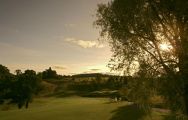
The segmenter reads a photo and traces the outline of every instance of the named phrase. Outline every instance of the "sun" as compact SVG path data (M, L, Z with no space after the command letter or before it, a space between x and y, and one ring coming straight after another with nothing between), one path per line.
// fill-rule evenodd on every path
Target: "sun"
M160 49L164 51L168 51L168 50L172 49L172 46L165 43L159 45Z

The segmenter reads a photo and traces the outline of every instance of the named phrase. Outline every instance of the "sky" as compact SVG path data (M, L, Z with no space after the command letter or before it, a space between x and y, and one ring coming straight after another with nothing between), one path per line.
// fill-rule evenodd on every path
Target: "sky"
M106 3L108 0L0 0L0 64L1 64L9 68L12 73L17 69L25 70L28 69L32 69L38 72L43 71L51 66L59 74L65 75L96 72L105 73L110 71L107 67L108 62L112 54L109 47L108 43L98 41L99 35L99 29L97 29L93 26L93 22L96 20L95 15L97 8L97 3Z

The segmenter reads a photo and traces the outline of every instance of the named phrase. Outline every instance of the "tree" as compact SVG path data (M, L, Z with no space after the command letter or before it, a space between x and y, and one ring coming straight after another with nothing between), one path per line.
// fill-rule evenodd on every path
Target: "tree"
M40 80L40 76L37 76L36 72L33 70L26 70L23 74L20 69L15 71L16 75L11 74L8 69L8 68L2 65L0 65L0 103L2 103L6 100L8 100L11 102L9 103L14 103L18 104L18 107L19 109L23 107L24 104L27 109L30 101L31 102L34 95L38 93L39 92L41 87Z
M52 70L50 66L48 70L47 68L46 70L42 72L42 75L43 79L51 79L59 77L58 76L55 70Z
M10 98L9 97L9 96L11 92L11 87L12 83L11 85L12 81L13 75L10 73L8 68L2 65L0 65L0 103L3 103L4 99Z
M15 71L16 75L21 75L22 73L23 72L19 69L18 69L16 70Z
M38 92L38 90L39 86L40 88L40 80L39 80L37 75L35 71L31 70L26 70L25 72L21 74L17 74L15 84L14 82L14 86L12 90L12 98L13 102L17 103L19 109L22 108L22 107L24 104L27 109L30 101L31 103L33 96L34 95Z
M10 75L9 69L6 67L0 64L0 80L5 78L6 77Z
M122 70L130 74L137 71L145 71L145 77L159 78L163 76L164 79L160 82L161 88L165 88L165 92L166 93L162 94L175 110L181 110L184 114L188 115L188 1L186 0L114 0L105 4L99 4L96 16L98 17L94 24L101 29L101 37L107 37L113 51L113 55L111 61L109 65L113 70Z

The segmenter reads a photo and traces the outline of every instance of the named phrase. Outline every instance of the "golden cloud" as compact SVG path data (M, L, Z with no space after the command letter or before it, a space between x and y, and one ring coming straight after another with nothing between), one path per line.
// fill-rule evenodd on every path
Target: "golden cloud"
M78 40L74 38L66 38L65 41L66 41L73 44L80 46L83 48L103 48L104 46L105 45L98 43L100 42L88 40Z

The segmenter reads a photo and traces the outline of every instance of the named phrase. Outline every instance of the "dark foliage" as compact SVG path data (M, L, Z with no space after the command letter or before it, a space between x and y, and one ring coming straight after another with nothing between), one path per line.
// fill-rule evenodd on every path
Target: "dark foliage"
M7 68L1 65L0 68L1 69L0 74L1 78L0 79L0 99L1 103L2 103L7 100L9 100L11 104L12 103L16 103L18 106L18 108L22 108L24 104L27 109L29 105L30 104L28 103L32 101L33 95L34 95L38 93L40 89L40 82L41 82L35 71L31 70L26 70L23 74L20 70L16 70L16 75L11 74Z
M96 16L97 16L97 20L95 21L95 25L100 28L101 36L103 38L107 38L107 39L111 46L111 49L114 53L110 62L109 65L113 70L117 70L122 71L126 74L130 74L138 71L141 73L139 76L142 81L141 84L137 90L139 92L144 91L140 98L146 99L147 96L151 97L150 96L155 93L148 89L153 89L153 86L160 87L155 89L157 95L159 88L165 89L162 95L169 104L171 109L175 111L180 111L188 116L188 53L188 1L186 0L114 0L104 4L99 4ZM148 86L147 82L151 82L146 78L153 78L155 79L160 76L165 76L164 80L150 87ZM166 47L164 50L161 46L166 45Z
M42 72L42 78L45 79L54 79L58 78L58 76L55 70L52 70L51 67L50 68L45 70L45 71Z

